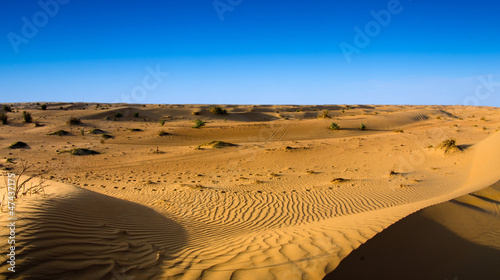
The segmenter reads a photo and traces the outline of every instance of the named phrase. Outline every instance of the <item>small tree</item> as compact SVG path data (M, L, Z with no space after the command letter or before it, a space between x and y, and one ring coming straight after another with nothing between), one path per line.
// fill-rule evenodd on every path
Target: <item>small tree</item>
M12 112L12 108L11 107L7 105L3 105L3 110L6 112Z
M23 116L24 122L29 123L33 122L32 121L32 118L31 113L24 111L23 112Z
M42 104L41 107L42 110L46 110L47 109L47 105L46 104Z

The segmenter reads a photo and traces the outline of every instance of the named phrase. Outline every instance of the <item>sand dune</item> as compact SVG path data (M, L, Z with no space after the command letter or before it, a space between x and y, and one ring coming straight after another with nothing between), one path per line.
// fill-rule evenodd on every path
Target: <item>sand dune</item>
M3 155L13 159L3 167L15 170L18 159L28 157L51 181L45 199L37 195L21 198L18 214L23 219L19 234L20 246L18 253L23 258L16 273L3 272L2 276L14 279L121 279L125 277L136 279L320 279L333 270L354 250L374 236L384 236L384 229L419 210L439 207L445 203L474 205L491 214L498 210L494 194L486 188L500 180L500 173L497 169L500 152L498 127L500 116L495 108L424 106L227 106L228 115L210 114L208 105L131 105L121 106L76 104L79 110L52 109L43 112L32 109L33 114L44 126L15 124L21 118L14 116L12 125L2 128L1 143L5 146L17 140L30 144L31 150L2 150ZM466 230L457 228L462 238L491 247L497 239L494 231L485 237L479 238ZM435 148L441 140L455 138L464 151L450 154ZM73 148L88 148L101 153L93 156L77 156L59 152ZM214 140L237 144L217 149L201 145ZM110 140L88 132L96 127L113 136ZM65 123L71 115L82 119L83 125L70 126ZM46 135L59 129L71 132L67 137ZM192 128L194 119L205 119L206 125L199 129ZM445 224L453 217L442 215L441 224L453 229L453 224ZM327 109L332 118L318 119L317 114ZM330 122L338 122L342 129L338 131L328 129ZM366 123L368 130L359 130L360 123ZM121 112L123 116L113 120L114 112ZM20 108L32 108L30 104L20 104ZM168 132L164 137L157 134L160 130Z

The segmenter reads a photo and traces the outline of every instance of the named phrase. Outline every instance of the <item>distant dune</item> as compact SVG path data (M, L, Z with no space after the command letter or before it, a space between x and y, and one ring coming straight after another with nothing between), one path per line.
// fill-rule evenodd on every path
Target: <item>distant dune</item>
M498 185L500 178L500 115L497 107L438 106L320 105L315 106L275 105L219 105L197 105L62 103L49 103L46 111L35 103L12 104L12 112L7 112L8 123L0 126L1 169L18 174L22 159L33 165L29 174L46 181L45 195L37 194L23 196L17 201L16 273L9 273L6 254L2 254L1 277L11 279L324 279L456 279L497 279L500 273L496 265L500 259L500 189ZM31 112L32 122L23 122L23 111ZM8 148L20 140L30 148ZM0 218L6 222L8 215L5 204ZM3 226L0 233L7 241L8 230ZM439 146L445 139L448 149ZM339 130L329 129L333 122Z

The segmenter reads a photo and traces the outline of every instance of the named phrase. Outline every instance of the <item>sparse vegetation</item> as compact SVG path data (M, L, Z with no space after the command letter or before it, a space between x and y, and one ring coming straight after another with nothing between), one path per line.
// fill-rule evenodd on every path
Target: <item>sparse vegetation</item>
M62 136L69 135L69 132L63 130L60 130L56 131L52 133L48 133L47 135L53 135Z
M12 112L12 108L11 107L7 105L3 105L3 110L6 112Z
M401 133L405 132L401 129L398 129L394 130L394 133Z
M161 120L160 123L162 127L165 123L165 120Z
M14 143L7 148L11 149L18 149L29 148L28 144L27 144L24 142L19 141Z
M330 129L335 130L340 130L340 126L338 125L339 124L334 122L330 124Z
M74 148L74 149L62 151L58 153L69 153L72 155L78 156L93 155L100 154L99 152L85 148Z
M18 173L13 180L14 180L13 185L11 182L7 182L8 178L4 174L5 186L9 186L9 193L13 188L14 198L19 198L20 196L24 196L28 194L34 194L41 193L45 194L43 189L47 186L44 179L41 179L35 184L32 183L29 187L27 183L33 179L36 175L25 175L32 166L27 161L21 160L21 169ZM2 198L0 210L3 211L3 207L5 204L5 196Z
M360 128L359 126L360 130L366 130L366 125L363 123L361 123Z
M81 120L80 119L75 117L72 117L66 122L70 125L79 125L81 124Z
M192 127L195 128L199 128L203 126L205 126L206 123L203 121L199 119L198 119L194 121L195 123L196 124Z
M211 141L211 142L203 144L198 146L199 148L207 146L209 147L216 148L216 149L221 148L228 147L237 146L236 144L220 141Z
M135 112L134 115L135 118L139 117L139 112Z
M192 111L192 114L195 115L199 115L199 112L197 111Z
M0 113L0 122L5 125L6 124L8 123L8 117L6 113Z
M31 123L33 119L32 118L31 113L24 111L23 110L23 114L22 112L24 122L29 123Z
M114 115L114 116L116 119L119 118L123 117L123 114L119 112L116 112Z
M335 183L340 183L350 181L349 179L342 178L338 177L340 178L335 178L330 182Z
M214 106L209 108L210 112L214 113L215 114L224 115L222 114L227 114L227 113L226 109L222 109L222 108L218 106Z
M90 130L89 133L90 134L105 134L106 132L100 129L95 128L95 129Z
M486 121L486 118L485 117L481 117L480 121L481 120L482 121Z
M164 130L160 130L158 133L158 136L166 136L170 134Z
M42 104L41 107L42 110L46 110L47 108L47 104Z
M456 145L456 141L453 139L446 139L448 140L444 140L441 144L439 144L437 148L444 150L444 153L450 153L464 150L462 148Z
M317 118L331 118L330 114L329 116L329 111L327 110L325 110L319 113L318 114Z

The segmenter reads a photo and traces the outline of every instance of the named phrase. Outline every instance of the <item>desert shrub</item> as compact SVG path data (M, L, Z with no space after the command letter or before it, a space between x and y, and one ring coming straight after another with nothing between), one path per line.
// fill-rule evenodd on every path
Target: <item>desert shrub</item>
M486 121L486 118L485 117L481 117L480 121L481 120L482 121Z
M16 199L22 196L41 193L45 194L44 189L47 185L45 180L41 179L35 184L31 183L29 186L28 184L36 175L25 175L32 166L27 161L21 160L21 169L15 177L12 182L8 177L4 175L5 185L9 185L9 192L13 192ZM3 211L3 206L6 205L5 201L6 197L4 196L1 201L0 206L1 204L0 211Z
M212 112L212 113L221 115L223 114L227 114L227 113L226 109L222 109L222 108L218 106L214 106L209 108L210 112Z
M161 120L160 123L162 126L165 124L165 120Z
M192 111L192 114L195 115L199 115L199 112L197 111Z
M229 147L237 146L236 144L220 141L211 141L211 142L203 144L198 146L200 148L205 146L218 149L220 148Z
M119 112L116 112L114 116L116 118L124 117L123 116L123 114Z
M90 134L105 134L106 132L100 129L95 128L95 129L90 130L89 133Z
M66 122L70 125L77 125L81 124L81 120L80 119L75 117L72 117Z
M32 118L31 113L24 111L23 112L23 118L24 122L29 123L31 123L33 119Z
M360 130L366 130L366 125L363 123L361 123L360 128L359 126Z
M7 105L3 105L3 110L6 112L12 112L12 108L11 107Z
M192 127L195 128L199 128L203 126L205 126L205 122L199 119L198 119L194 121L195 123L196 124Z
M394 130L394 133L401 133L405 132L401 129L398 129Z
M46 110L47 109L47 105L46 104L42 104L41 107L42 110Z
M137 117L135 118L139 117L139 112L135 112L134 115L134 117Z
M132 132L138 132L142 131L142 129L136 128L130 128L132 129L128 129Z
M340 126L336 123L334 122L330 124L330 129L335 130L340 130Z
M319 113L318 114L317 118L332 118L329 115L329 111L327 110L325 110Z
M60 130L56 131L52 133L47 134L47 135L51 135L64 136L69 134L69 132L63 130Z
M164 136L169 135L169 133L163 130L161 130L158 132L158 136Z
M30 147L27 145L29 144L27 144L23 142L19 141L14 143L7 148L12 149L21 149Z
M113 136L108 134L102 134L101 136L104 140L113 138Z
M59 152L62 153L69 153L72 155L80 156L91 155L100 154L99 152L92 150L84 148L75 148L73 149Z
M438 145L437 148L444 150L445 153L460 151L462 150L462 148L456 145L456 141L453 139L449 139L445 140Z
M8 118L7 114L3 113L1 113L0 116L0 122L3 124L7 124L8 120Z

